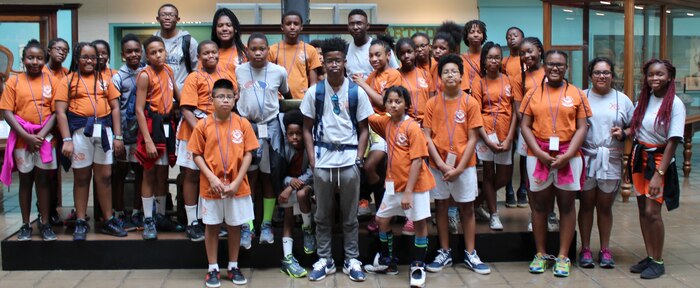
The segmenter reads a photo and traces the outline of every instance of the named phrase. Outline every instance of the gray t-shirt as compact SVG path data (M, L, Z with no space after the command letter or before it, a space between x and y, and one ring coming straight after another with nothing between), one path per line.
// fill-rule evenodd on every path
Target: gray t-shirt
M184 62L183 45L183 38L185 35L189 35L189 32L183 30L179 30L178 34L174 37L167 39L163 38L158 30L154 35L160 37L163 39L167 53L166 64L168 64L173 71L176 84L179 90L181 91L188 73ZM198 43L192 36L189 49L192 69L196 70L198 65L197 50ZM144 50L144 56L146 53L144 48Z
M265 67L259 69L251 67L249 62L237 66L235 73L239 85L240 93L240 97L236 105L240 115L246 118L253 123L265 123L275 118L279 112L278 92L285 93L289 92L286 69L281 66L268 62Z
M350 76L354 74L363 74L365 79L371 74L374 70L370 63L369 58L369 50L371 43L373 39L369 37L369 40L362 46L356 46L352 41L349 43L347 57L346 56L347 62L346 66L347 74ZM397 69L400 67L398 62L395 57L393 51L391 51L392 53L389 57L389 61L388 66Z
M325 97L322 116L323 134L322 142L337 144L358 145L358 137L357 132L353 128L349 112L349 104L348 95L349 81L346 77L343 84L336 94L326 80L310 87L305 94L300 107L302 114L307 117L314 119L316 114L315 105L315 99L316 85L325 85ZM322 147L314 147L320 157L316 157L315 162L315 167L322 168L337 168L350 166L355 164L355 160L357 156L357 150L330 151ZM374 113L372 106L366 93L361 87L358 87L358 103L356 115L356 121L359 122L366 119ZM334 94L338 96L339 115L334 113L334 106L331 98Z
M649 101L641 126L636 136L638 140L649 144L662 145L668 142L668 139L675 137L683 137L686 113L686 110L684 105L679 97L674 95L671 117L668 132L661 126L656 126L656 117L663 101L663 99L651 95Z

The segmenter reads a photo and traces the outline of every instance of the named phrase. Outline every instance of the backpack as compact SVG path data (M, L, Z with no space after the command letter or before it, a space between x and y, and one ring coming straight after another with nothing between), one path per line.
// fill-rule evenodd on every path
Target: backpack
M188 74L192 72L193 71L190 53L189 51L190 49L191 37L192 36L188 34L183 36L183 43L182 47L183 57L187 73Z
M136 144L137 140L136 140L138 132L138 126L135 114L135 110L136 92L137 90L135 78L139 76L138 72L132 79L134 86L127 97L126 108L125 112L124 119L122 119L122 124L123 142L127 145Z
M315 97L315 120L313 130L313 134L315 137L315 142L322 142L323 128L322 118L324 109L325 93L325 81L317 83ZM358 104L358 85L350 80L349 82L348 95L350 120L351 120L353 127L353 132L356 132L357 121L356 116Z

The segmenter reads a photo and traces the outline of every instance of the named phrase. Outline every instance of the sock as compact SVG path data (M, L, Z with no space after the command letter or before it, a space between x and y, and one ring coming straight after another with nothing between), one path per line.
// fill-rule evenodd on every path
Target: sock
M166 196L157 196L155 197L156 201L156 213L159 214L165 215L166 209Z
M215 271L219 271L219 268L218 263L214 263L216 264L209 264L208 267L208 272Z
M420 262L424 262L425 260L425 255L427 254L428 242L428 238L426 237L419 237L417 235L414 239L414 262L418 261Z
M383 257L392 257L393 247L393 234L391 231L385 232L380 231L379 234L380 242L381 246L380 251L380 255Z
M234 268L238 268L238 262L233 262L229 261L228 266L228 270L232 270Z
M266 222L271 222L274 211L275 201L276 203L276 198L264 198L263 201L263 223Z
M185 205L185 207L187 218L187 224L189 225L193 223L195 221L197 221L197 205Z
M652 258L653 261L658 264L663 265L664 263L663 259L659 260L658 261Z
M154 197L142 197L143 207L145 207L144 212L144 218L149 218L153 217L153 212L152 208L155 200Z
M449 207L448 210L448 216L451 217L457 217L458 212L458 208L456 207Z
M293 238L289 237L284 237L282 238L283 244L283 256L286 257L292 254L293 240Z
M311 225L311 213L304 213L302 212L301 214L302 218L303 226L308 227Z

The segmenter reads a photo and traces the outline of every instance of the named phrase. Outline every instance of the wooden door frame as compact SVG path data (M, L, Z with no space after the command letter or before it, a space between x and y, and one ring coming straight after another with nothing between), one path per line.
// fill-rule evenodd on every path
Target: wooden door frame
M48 45L49 38L50 39L56 38L58 33L57 28L57 12L60 10L71 10L72 30L71 32L73 45L78 42L78 10L83 4L73 4L39 5L0 4L0 17L28 17L37 16L41 18L45 17L48 26L46 30L40 29L40 41L42 45ZM15 21L18 22L37 22L35 21Z

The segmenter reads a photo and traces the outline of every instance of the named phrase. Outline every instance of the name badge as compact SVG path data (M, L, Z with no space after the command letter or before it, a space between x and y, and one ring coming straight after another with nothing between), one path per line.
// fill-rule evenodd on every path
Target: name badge
M553 136L551 136L549 142L549 150L552 151L559 151L559 143L560 145L559 137Z
M445 163L449 166L453 168L457 167L456 166L455 164L456 164L457 157L456 153L452 152L449 152L446 158Z
M258 138L268 138L268 135L267 124L260 124L256 127L258 127Z
M487 136L489 140L495 143L500 144L500 142L496 133L490 133L492 134L488 134Z
M395 195L395 190L394 181L392 180L386 180L385 183L385 195Z
M164 124L163 129L164 127L164 134L165 138L169 138L170 129L169 124Z
M94 125L93 123L93 128L92 137L95 138L101 138L102 125L100 124L95 123Z

